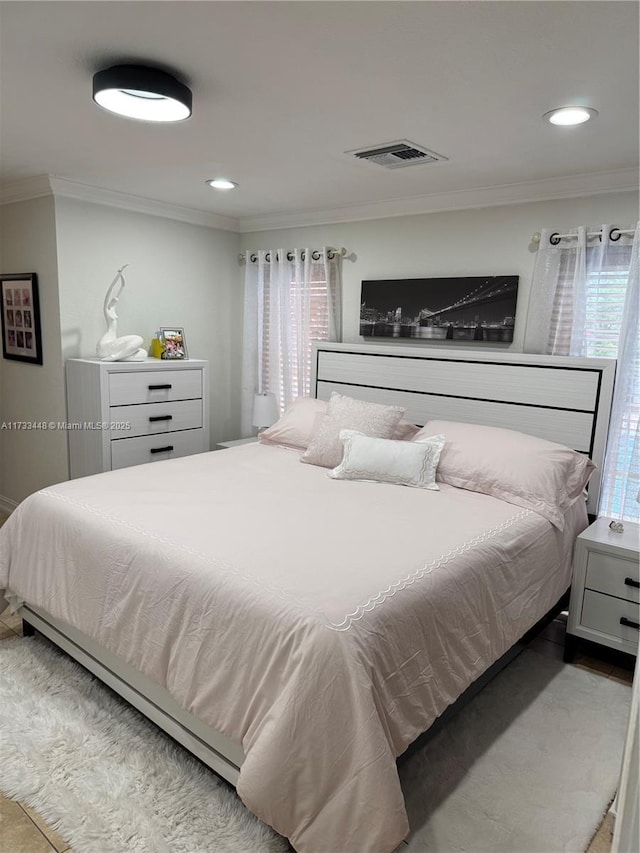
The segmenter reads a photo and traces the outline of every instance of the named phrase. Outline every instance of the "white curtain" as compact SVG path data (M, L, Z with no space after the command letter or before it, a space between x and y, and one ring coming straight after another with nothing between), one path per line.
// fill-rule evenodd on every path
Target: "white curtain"
M614 357L618 359L614 400L610 425L599 510L600 514L629 520L638 519L640 506L637 502L640 472L638 425L640 414L640 366L638 312L638 227L605 225L591 228L581 226L573 230L570 236L558 240L548 229L542 232L531 288L524 350L528 352L584 357Z
M326 248L322 250L298 249L287 252L282 249L247 253L244 295L244 330L241 428L243 436L250 436L254 430L251 422L254 393L259 392L274 392L278 400L280 411L284 411L296 397L310 394L312 340L337 340L341 339L340 253Z
M616 380L605 463L600 511L603 515L638 521L640 516L640 419L640 224L636 228L632 251L624 309L624 322L619 341Z

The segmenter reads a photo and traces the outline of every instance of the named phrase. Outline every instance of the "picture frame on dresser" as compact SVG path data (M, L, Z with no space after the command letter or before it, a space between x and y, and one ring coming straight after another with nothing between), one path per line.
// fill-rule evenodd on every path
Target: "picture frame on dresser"
M0 274L1 304L2 309L1 314L3 357L8 360L14 360L39 365L43 364L41 325L37 273L25 273L23 274Z
M161 340L164 348L161 357L164 360L182 360L188 358L184 329L179 327L160 328Z

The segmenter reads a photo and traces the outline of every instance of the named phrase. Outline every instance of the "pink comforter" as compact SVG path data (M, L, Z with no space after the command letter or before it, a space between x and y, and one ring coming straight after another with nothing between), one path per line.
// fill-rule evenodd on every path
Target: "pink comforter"
M390 853L409 831L395 758L494 661L556 602L569 583L571 550L576 533L587 525L584 505L574 505L562 535L537 514L489 497L445 486L438 491L330 479L325 469L299 464L298 453L257 444L87 477L43 490L23 502L0 531L0 587L79 629L168 689L184 708L243 746L245 756L237 791L250 810L285 836L300 853Z

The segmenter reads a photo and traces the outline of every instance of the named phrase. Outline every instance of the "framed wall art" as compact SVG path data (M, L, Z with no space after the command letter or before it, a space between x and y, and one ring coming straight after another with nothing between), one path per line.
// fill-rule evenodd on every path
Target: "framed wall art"
M460 341L510 344L513 340L519 276L476 276L362 281L361 296L360 332L363 337L406 338L412 341Z
M160 328L161 341L164 347L161 358L169 360L188 359L185 336L183 328L175 327L170 328Z
M0 274L2 335L3 355L5 359L20 361L41 365L43 362L39 298L36 272L24 274Z

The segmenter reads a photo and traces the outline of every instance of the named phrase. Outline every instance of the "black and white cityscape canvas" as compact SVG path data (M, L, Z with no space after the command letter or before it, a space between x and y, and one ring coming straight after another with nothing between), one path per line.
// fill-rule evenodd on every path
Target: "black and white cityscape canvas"
M361 292L360 334L365 337L402 338L421 340L463 341L501 343L512 343L513 337L519 276L470 276L462 277L383 280L363 280Z

